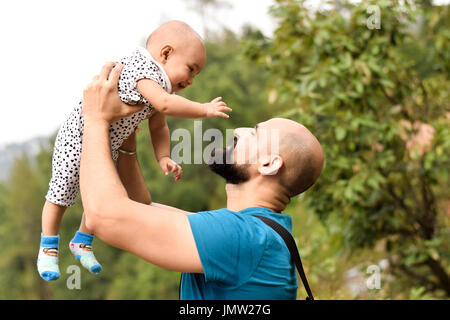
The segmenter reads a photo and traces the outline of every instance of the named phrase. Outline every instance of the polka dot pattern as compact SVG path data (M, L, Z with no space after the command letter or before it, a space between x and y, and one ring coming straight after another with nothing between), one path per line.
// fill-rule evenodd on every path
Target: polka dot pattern
M155 81L170 93L170 83L164 71L143 48L138 48L130 55L123 58L118 62L124 65L119 80L118 87L120 99L130 105L143 104L147 105L143 110L111 124L109 130L111 144L112 158L116 163L118 156L118 149L126 138L134 131L141 121L149 117L153 109L147 100L137 91L136 84L139 79L151 79ZM50 181L46 199L52 203L64 206L71 206L75 202L79 188L79 174L84 123L82 113L82 106L80 101L62 125L56 137L52 161L52 177Z

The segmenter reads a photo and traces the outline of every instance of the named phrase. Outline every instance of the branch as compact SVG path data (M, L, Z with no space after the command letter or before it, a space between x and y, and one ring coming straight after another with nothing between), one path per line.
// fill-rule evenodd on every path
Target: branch
M395 99L390 96L389 95L384 87L384 86L379 83L378 84L382 91L384 95L393 105L397 105L401 103L400 102L395 100Z
M419 224L423 229L426 239L431 239L433 236L435 228L435 219L437 214L434 208L435 199L434 195L427 185L427 180L425 176L420 179L421 183L421 187L423 199L423 203L424 215L417 219ZM424 171L424 156L422 156L420 163L422 171Z
M435 260L430 257L424 262L427 264L439 281L439 287L443 289L450 298L450 277L445 270L438 261Z
M430 279L417 273L411 270L415 266L413 266L409 268L402 264L394 264L393 267L394 269L397 268L407 275L409 279L414 279L418 280L420 284L422 284L426 287L428 287L430 291L434 291L440 288L439 284L430 280Z

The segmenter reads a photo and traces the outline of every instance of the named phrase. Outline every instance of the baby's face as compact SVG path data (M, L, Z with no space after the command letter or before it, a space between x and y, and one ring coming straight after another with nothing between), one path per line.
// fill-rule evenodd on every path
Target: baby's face
M170 55L168 57L164 64L164 68L171 82L173 92L179 91L189 86L193 83L193 79L203 68L206 62L206 51L203 44L199 43L193 43L176 50Z

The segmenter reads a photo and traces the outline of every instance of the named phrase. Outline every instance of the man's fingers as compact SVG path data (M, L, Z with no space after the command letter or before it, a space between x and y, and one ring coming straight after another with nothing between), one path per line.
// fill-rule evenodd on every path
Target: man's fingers
M112 70L109 76L109 81L116 86L119 80L120 75L122 68L123 70L124 65L122 64L116 64Z
M102 68L99 77L100 80L107 80L112 68L114 67L115 63L113 62L107 62Z

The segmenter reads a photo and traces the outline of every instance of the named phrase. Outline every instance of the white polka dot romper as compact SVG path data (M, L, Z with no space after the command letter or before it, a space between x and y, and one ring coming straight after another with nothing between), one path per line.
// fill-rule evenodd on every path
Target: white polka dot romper
M109 130L111 143L112 157L116 163L118 156L118 150L124 140L133 132L140 122L148 117L152 112L152 107L149 103L136 89L137 80L146 78L154 80L164 88L167 92L171 93L171 84L162 67L154 60L146 49L139 47L130 55L123 58L118 62L124 65L120 75L118 87L120 99L129 105L146 104L146 108L128 117L111 124ZM80 102L70 114L59 130L55 142L52 163L52 174L46 199L55 204L63 206L71 206L75 202L79 188L79 175L81 151L83 132L83 119Z

